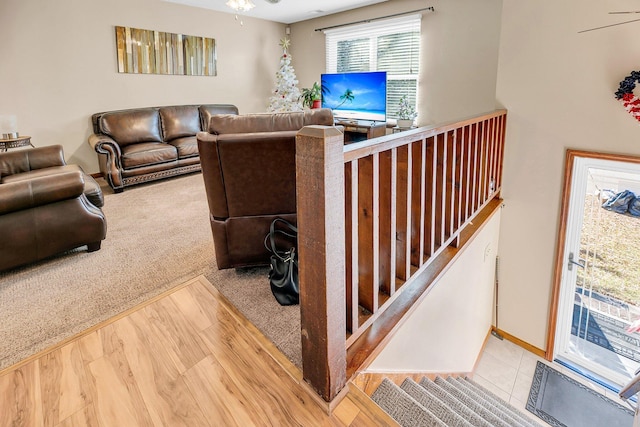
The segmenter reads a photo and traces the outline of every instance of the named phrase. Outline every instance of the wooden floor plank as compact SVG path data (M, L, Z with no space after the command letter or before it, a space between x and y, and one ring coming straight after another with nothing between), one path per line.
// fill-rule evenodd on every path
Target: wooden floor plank
M143 309L144 314L148 317L148 322L152 324L158 332L158 336L162 336L165 339L174 360L180 367L180 372L184 373L188 369L198 363L207 356L206 346L198 334L198 330L190 326L188 321L179 309L169 297L158 301L152 305L148 306Z
M127 425L144 426L153 426L152 421L128 362L119 336L113 324L105 326L100 332L103 338L103 345L105 349L104 356L88 364L88 374L91 380L92 388L92 398L95 405L97 418L102 425L123 426Z
M302 380L301 373L202 276L87 331L0 373L0 427L35 426L73 427L148 426L188 426L192 427L297 425L306 426L342 426L379 425L384 419L376 405L360 396L352 399L351 392L336 406L333 415L327 414L327 408Z
M192 286L184 288L170 295L170 299L180 310L189 323L200 331L206 329L212 325L213 317L209 316L209 312L200 302L200 293L196 291L202 287L195 284Z
M102 344L101 337L98 331L94 331L86 335L79 337L76 341L80 350L82 355L83 361L86 364L99 358L103 356L103 348Z
M215 420L214 426L218 425L233 426L241 426L262 425L257 421L262 418L259 412L260 405L253 406L259 401L252 401L251 396L247 397L235 384L224 367L220 365L214 357L210 356L185 373L185 379L189 389L201 406L203 410L211 420Z
M89 404L79 411L71 415L60 422L56 427L99 427L102 425L98 422L94 406L93 404Z
M84 408L91 403L91 393L80 348L77 342L72 342L42 357L39 364L44 421L44 426L54 426Z
M161 340L151 341L154 336L151 332L147 319L143 313L132 313L131 315L114 323L115 327L123 345L123 350L144 401L148 409L154 425L180 426L207 425L204 415L188 390L183 378L175 365L170 359L166 350L167 342Z
M0 377L0 426L43 426L42 413L42 402L40 392L40 383L37 363L32 363Z
M252 395L262 402L260 409L271 425L280 425L288 420L298 421L302 425L307 425L315 421L322 411L300 387L297 383L293 383L287 373L276 363L268 357L254 357L258 355L267 356L259 345L242 331L232 332L233 324L229 322L230 318L229 313L219 312L219 322L203 332L212 353L218 362L229 374L236 385L244 395ZM219 340L220 336L224 335L225 339Z

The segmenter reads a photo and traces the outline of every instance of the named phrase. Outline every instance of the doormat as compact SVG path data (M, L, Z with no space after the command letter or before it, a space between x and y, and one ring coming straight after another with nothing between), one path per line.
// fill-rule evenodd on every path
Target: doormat
M633 426L633 411L617 403L612 400L548 366L538 360L528 400L526 405L526 409L554 427L572 427Z

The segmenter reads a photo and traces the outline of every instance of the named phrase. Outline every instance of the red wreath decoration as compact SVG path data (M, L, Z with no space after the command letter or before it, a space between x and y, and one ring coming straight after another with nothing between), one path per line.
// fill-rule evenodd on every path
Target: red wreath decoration
M640 121L640 99L632 93L627 94L623 95L622 100L623 105L629 114L630 114L638 121Z
M620 86L618 90L615 94L616 99L620 100L628 113L632 115L636 120L640 122L640 99L634 95L633 91L637 81L640 81L640 72L636 71L632 71L632 73L620 82Z

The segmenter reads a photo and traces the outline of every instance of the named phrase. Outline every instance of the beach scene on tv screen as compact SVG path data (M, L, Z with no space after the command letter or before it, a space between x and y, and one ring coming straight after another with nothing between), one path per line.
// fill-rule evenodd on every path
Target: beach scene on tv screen
M386 72L366 72L362 73L346 73L322 74L321 78L322 92L322 107L332 109L335 118L360 120L381 121L386 120Z

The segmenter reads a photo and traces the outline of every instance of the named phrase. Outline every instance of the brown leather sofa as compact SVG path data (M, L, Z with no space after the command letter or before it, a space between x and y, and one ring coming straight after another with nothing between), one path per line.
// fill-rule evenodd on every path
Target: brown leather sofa
M100 187L92 177L85 174L78 165L66 165L62 147L55 145L0 153L0 234L2 241L0 248L0 271L43 259L58 253L86 245L89 252L98 250L106 234L106 220L100 208L103 204L103 196Z
M237 106L226 104L210 104L206 105L185 105L141 108L97 113L92 115L93 132L88 141L98 154L100 170L108 184L117 192L121 192L126 187L141 183L201 170L195 134L207 128L211 116L215 114L238 114Z
M218 269L268 264L270 255L263 242L273 219L280 217L295 223L296 218L295 137L300 128L309 125L320 125L333 126L334 121L331 109L318 109L302 112L268 114L232 115L218 115L211 117L208 132L198 132L197 137L204 180L210 211L210 218Z

